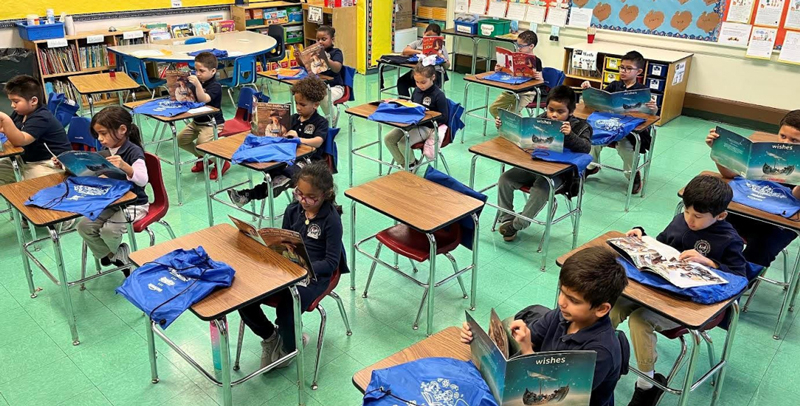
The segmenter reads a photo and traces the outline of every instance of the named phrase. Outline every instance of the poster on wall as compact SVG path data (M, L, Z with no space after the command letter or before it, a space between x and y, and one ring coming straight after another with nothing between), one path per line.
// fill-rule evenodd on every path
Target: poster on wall
M730 22L748 24L750 23L753 7L756 0L731 0L726 21Z
M800 64L800 32L796 31L787 31L781 51L778 58L778 61L786 63L796 64Z
M456 0L455 3L454 8L454 12L457 13L466 13L468 12L469 4L469 0Z
M721 44L738 46L743 47L747 46L752 27L751 25L732 22L723 22L720 31L718 42Z
M771 27L778 27L781 19L784 6L784 0L759 0L758 7L754 23L755 25Z
M786 19L784 23L784 28L789 29L800 29L800 0L791 0L787 12Z
M771 57L777 34L777 29L773 28L754 27L751 34L747 51L745 57L759 59L765 59L769 60Z

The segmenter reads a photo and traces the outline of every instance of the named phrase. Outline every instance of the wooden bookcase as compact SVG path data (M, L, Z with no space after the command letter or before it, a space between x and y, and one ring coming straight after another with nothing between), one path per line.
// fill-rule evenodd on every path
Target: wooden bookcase
M231 6L231 17L234 21L236 31L242 31L249 30L258 32L266 35L269 27L271 24L267 21L260 21L251 14L256 10L262 11L262 17L264 9L273 9L282 10L287 12L287 18L290 11L296 9L299 16L301 12L300 4L281 1L271 1L269 2L259 2L246 5L235 5ZM302 43L302 38L296 41L292 41L288 39L288 31L293 30L299 32L303 31L303 23L301 19L300 21L291 21L278 24L284 27L287 34L284 40L287 45Z
M646 62L644 71L639 80L651 89L652 94L656 96L660 119L656 124L660 126L681 115L693 54L690 53L638 47L613 43L596 43L591 44L583 43L566 46L563 67L566 77L564 84L579 89L582 81L589 81L593 87L602 89L609 82L618 77L619 60L623 55L632 50L636 50L642 54ZM597 70L591 71L579 71L572 68L572 61L574 50L597 52Z
M339 7L333 8L303 4L304 43L305 47L316 43L316 34L317 28L321 25L331 25L336 31L334 46L342 51L344 58L344 65L353 67L356 66L357 56L357 6L345 7ZM308 21L308 11L309 7L318 7L323 9L323 24L312 23Z

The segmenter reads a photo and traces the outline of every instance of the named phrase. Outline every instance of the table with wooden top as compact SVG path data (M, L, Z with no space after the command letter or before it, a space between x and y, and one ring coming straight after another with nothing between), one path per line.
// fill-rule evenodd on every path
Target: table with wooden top
M625 209L626 213L629 209L630 203L633 193L634 182L636 173L643 169L644 173L641 178L642 184L639 197L644 198L649 178L650 167L654 154L657 132L655 124L660 118L658 116L637 112L628 112L623 115L644 119L645 121L639 125L630 133L634 138L634 157L631 170L629 171L609 165L601 164L599 161L592 164L594 165L620 172L628 176L628 182ZM639 132L649 129L651 134L651 142L649 148L644 154L644 159L640 162L640 150L641 140ZM573 115L578 118L586 120L595 110L579 102Z
M555 185L555 178L576 172L571 164L544 161L533 159L530 152L522 149L505 138L499 136L469 148L470 152L474 154L470 169L470 188L474 188L475 171L478 158L483 157L503 164L503 170L507 164L542 177L548 182L548 201L546 209L546 220L542 221L527 217L514 211L486 202L487 206L494 207L497 211L492 228L493 232L501 212L536 224L544 225L545 229L538 252L543 252L541 269L543 273L546 269L551 226L569 217L572 221L573 227L573 249L577 244L578 235L582 210L582 202L585 176L576 176L579 186L576 205L573 209L569 196L567 200L569 210L559 218L554 218L556 205L555 196L557 189ZM497 182L477 191L482 193L496 186ZM572 182L565 182L561 187L569 187Z
M686 328L688 332L690 345L688 366L682 386L678 389L669 387L670 381L664 386L630 365L630 370L665 391L679 396L678 406L688 405L690 393L712 376L717 375L711 405L716 405L722 390L738 323L739 315L738 296L710 305L699 304L658 289L643 285L633 280L630 280L622 296ZM701 334L704 326L717 318L723 311L730 311L730 323L728 327L724 348L720 360L696 381L694 380L699 352L698 348L703 339ZM581 250L592 247L601 247L616 253L607 243L607 239L625 237L624 232L610 231L559 257L556 262L561 267L572 255Z
M373 261L365 290L362 296L366 298L369 285L376 264L380 264L412 281L426 290L422 300L413 328L417 329L423 306L427 303L427 335L433 332L434 296L433 289L454 279L458 280L465 298L467 297L461 277L463 273L471 271L471 299L470 308L474 310L476 303L479 229L478 212L484 207L484 202L405 171L400 171L368 182L345 191L345 196L352 200L351 209L350 254L351 290L355 290L356 250ZM426 236L428 240L429 254L429 274L427 283L420 282L414 277L398 268L396 258L394 267L378 258L382 246L380 242L374 255L366 252L359 247L363 243L376 237L377 233L356 242L356 208L360 204L368 207ZM472 246L472 264L458 271L454 258L450 258L454 268L454 274L439 281L435 278L437 243L433 233L470 216L474 223L474 230Z
M212 40L201 43L187 45L182 43L164 44L152 43L115 46L108 48L109 52L121 55L136 57L149 62L192 63L195 57L188 54L193 52L208 49L226 50L229 56L217 58L221 60L230 60L241 57L261 55L269 52L277 46L276 40L270 36L251 31L235 31L227 33L217 33Z
M505 37L489 37L475 34L459 32L456 28L449 28L442 31L442 35L449 35L454 37L453 55L457 52L460 38L468 38L472 40L473 46L471 62L471 73L473 76L476 72L477 59L484 59L485 63L485 71L489 71L492 58L492 53L493 49L489 46L487 46L487 56L483 58L479 58L478 53L478 47L481 41L492 43L515 43L517 38Z
M111 72L109 73L102 73L87 75L75 75L67 77L78 93L87 96L90 112L90 116L94 116L94 107L93 94L106 93L117 92L119 103L122 104L124 100L123 91L131 91L136 89L141 86L137 83L124 72Z
M274 368L281 363L295 358L297 371L298 405L304 405L303 379L304 375L301 309L296 284L307 277L306 270L248 236L229 224L220 224L132 253L129 258L136 266L141 266L177 249L189 249L202 246L211 259L225 263L236 271L231 287L217 289L189 308L201 320L210 322L215 326L218 337L211 337L219 340L221 364L221 380L203 368L183 350L166 336L156 321L151 319L147 327L147 337L152 383L158 382L154 333L162 339L185 360L209 380L222 388L224 406L232 405L232 387ZM243 307L257 303L269 296L289 288L294 306L294 324L296 339L296 350L275 363L259 369L235 381L231 377L230 339L226 316Z
M143 114L147 117L157 121L157 124L151 142L145 143L145 147L152 144L157 144L155 154L160 160L174 167L176 182L176 190L178 201L178 205L182 205L183 201L182 199L183 195L181 185L182 165L193 164L197 162L201 162L201 158L194 157L193 159L181 162L180 157L180 153L181 149L178 144L178 135L176 123L185 120L191 120L198 117L209 117L212 123L214 120L214 115L221 110L211 106L204 106L173 116L163 116L152 114ZM162 142L171 142L173 149L173 160L171 161L161 157L158 153L158 148ZM156 101L163 102L169 102L169 98L162 98L124 103L124 107L133 110L137 107L144 104ZM214 141L218 138L218 130L216 125L212 125ZM164 132L168 126L171 131L171 138L164 138ZM208 162L204 162L205 177L209 177ZM218 172L218 179L222 178L222 169L219 165L215 165ZM163 125L163 126L159 135L159 126ZM160 137L156 141L156 136Z
M271 97L272 93L270 85L272 81L289 86L293 86L302 79L295 79L283 77L279 77L277 73L271 71L263 72L257 72L257 77L266 79L268 93ZM327 111L331 112L333 107L334 100L331 100L330 86L327 86L327 93L330 109ZM290 99L288 103L290 106L290 113L294 115L295 110L294 100L290 92ZM320 79L326 82L333 80L333 77L325 75L315 75ZM327 118L330 124L332 121L330 115Z
M540 105L541 97L541 87L545 85L545 81L532 79L528 81L518 84L508 84L485 79L487 77L496 73L492 71L474 75L465 76L463 80L467 82L464 89L464 93L463 106L469 106L469 88L473 85L483 85L485 90L483 105L475 108L465 110L465 116L474 117L483 120L483 136L486 136L487 123L495 121L495 117L488 117L489 109L490 105L489 100L489 93L491 88L495 88L513 94L515 98L515 106L510 111L514 112L527 106L519 106L520 100L520 94L532 91L536 91L536 109ZM462 130L461 143L464 142L465 132ZM474 112L484 110L483 115L473 114Z
M214 226L212 200L224 205L258 218L258 225L260 229L262 220L268 220L271 227L275 227L276 216L274 210L273 180L270 172L288 166L283 162L263 162L261 163L244 163L238 164L249 169L247 181L228 186L224 188L219 188L216 192L212 192L209 177L205 177L206 196L209 222L209 226ZM247 184L249 188L253 189L253 181L252 176L253 170L262 173L267 184L268 197L262 201L261 210L257 214L255 206L255 200L251 200L251 210L241 208L229 202L224 195L222 199L216 197L216 196ZM204 159L208 160L211 156L230 162L234 153L239 149L249 132L244 132L199 145L196 148L206 154ZM313 147L303 144L299 144L296 151L296 160L304 159L315 151ZM269 216L264 218L263 214L266 203L269 208Z
M350 146L349 161L349 186L353 187L353 176L354 170L353 157L358 156L377 163L379 176L382 175L382 167L386 166L407 171L410 169L411 147L410 143L406 142L405 153L406 160L405 165L401 166L392 161L383 161L383 151L382 126L387 125L402 131L407 141L410 136L409 131L413 128L432 123L435 129L447 119L441 113L426 109L424 117L418 122L414 124L407 124L392 122L378 122L377 140L360 146L355 146L353 139L353 127L354 116L365 120L378 109L380 102L372 102L349 108L344 111L349 115L348 140ZM417 164L416 168L426 163L433 162L438 169L438 159L439 152L438 131L434 131L434 158L430 160L423 156L423 160ZM357 151L373 146L378 145L378 159Z
M53 283L60 286L63 297L66 315L71 334L73 345L80 344L74 311L68 287L123 269L119 268L100 272L74 281L68 280L64 263L60 239L61 235L73 231L62 232L58 225L66 221L78 219L83 216L77 213L54 210L25 205L26 201L41 190L63 183L68 177L63 172L0 186L0 193L12 207L12 211L24 270L28 285L31 298L36 298L39 290L35 287L29 259L33 261ZM57 276L53 275L35 256L29 247L47 239L52 240L57 271ZM22 229L22 218L26 219L31 226L46 227L49 232L48 236L27 242ZM136 196L133 192L129 191L114 202L107 208L122 206L135 202ZM128 236L133 247L135 239L131 221L126 222ZM87 252L85 245L81 255L85 266Z
M425 358L438 357L445 357L463 361L467 361L471 360L471 355L470 346L460 342L460 328L453 326L436 333L394 354L356 372L353 376L352 381L355 387L360 391L364 393L369 385L373 371L392 367Z

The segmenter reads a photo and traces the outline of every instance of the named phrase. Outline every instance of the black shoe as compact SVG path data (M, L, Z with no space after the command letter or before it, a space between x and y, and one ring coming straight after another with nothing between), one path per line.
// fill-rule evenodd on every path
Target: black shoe
M107 267L112 265L112 263L110 259L107 256L100 259L100 261L101 265Z
M516 238L518 230L515 229L513 225L513 221L509 220L500 225L498 231L503 237L504 241L509 242L513 241Z
M596 166L593 168L587 168L585 173L586 175L586 177L597 174L600 170L601 168L600 166Z
M643 186L643 181L642 181L640 172L637 171L637 172L634 179L632 193L634 195L639 194Z
M663 392L659 387L654 386L646 390L636 386L633 396L628 406L655 406L658 402ZM666 378L662 374L656 373L653 379L657 382L665 386L667 383Z

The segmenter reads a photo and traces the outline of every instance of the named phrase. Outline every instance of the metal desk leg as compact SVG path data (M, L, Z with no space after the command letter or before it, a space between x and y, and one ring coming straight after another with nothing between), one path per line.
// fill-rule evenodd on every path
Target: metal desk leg
M169 126L172 133L173 155L173 161L175 172L178 203L179 207L183 202L182 198L181 177L180 152L179 144L178 146L177 130L174 123L170 123Z
M148 319L147 328L147 333L148 355L150 363L151 371L151 383L155 384L159 382L157 367L157 355L155 345L153 329L157 328L155 322Z
M355 201L351 201L351 213L350 236L350 246L349 244L350 251L349 255L350 259L350 280L351 278L350 289L355 291L356 260L356 208L357 204Z
M123 106L124 102L123 91L117 91L118 103L119 106Z
M633 159L632 165L629 176L630 175L626 199L625 208L625 212L628 212L632 195L633 187L634 186L635 174L639 171L637 171L639 160L639 150L641 142L639 134L632 132L635 139ZM640 182L644 180L640 178Z
M203 158L204 166L203 164L204 172L204 182L206 195L209 226L211 228L214 224L211 190L209 174L209 165L205 164L209 158L209 154L204 154Z
M91 93L87 95L87 98L89 106L90 114L90 118L94 116L93 97Z
M268 173L265 174L265 179L268 185L268 203L269 209L270 227L274 228L275 226L274 200L274 194L272 180L271 175ZM260 226L260 219L259 221L259 228Z
M430 252L429 265L430 268L427 291L427 322L426 333L429 337L433 332L434 301L435 294L434 289L436 283L435 274L436 258L437 248L436 241L433 234L426 234L429 241Z
M62 254L59 236L54 227L55 226L48 226L48 230L53 244L55 259L58 272L59 282L62 292L67 319L69 325L74 346L80 345L80 341L78 335L76 320L69 290L68 281Z
M469 185L470 189L474 189L474 182L476 166L477 160L479 156L477 155L473 155L470 166Z
M545 273L549 246L550 232L554 215L553 210L555 185L551 178L547 178L549 188L548 193L548 202L546 208L547 217L545 227L542 248L543 246L542 255L542 262L541 271Z
M410 166L409 162L411 153L410 150L410 136L409 132L404 129L402 131L405 138L405 152L404 157L405 155L404 169L405 171L409 171Z
M573 234L572 249L575 249L577 246L579 230L582 213L582 201L584 189L585 176L579 176L579 192L575 209L576 211L574 215L575 217L573 224Z
M298 405L302 406L305 405L304 380L304 360L303 355L301 307L299 294L295 285L289 288L293 301L294 309L293 313L294 317L295 341L296 349L297 353L295 357L297 375L298 397ZM231 369L227 369L229 375Z
M37 290L34 284L32 272L30 265L29 259L24 248L25 239L21 221L21 214L12 206L10 209L12 214L19 245L20 252L22 259L23 267L28 285L31 298L37 298Z
M723 365L718 372L716 383L712 397L711 406L716 406L722 391L728 364L728 360L738 325L740 310L738 301L735 301L731 306L731 318L726 339L725 344L720 361Z
M787 316L787 312L793 293L797 287L800 269L800 250L798 250L798 255L796 259L793 273L787 289L784 293L784 298L780 310L777 324L773 335L773 339L780 340L783 325Z
M471 295L470 310L474 311L476 307L477 282L478 260L479 228L479 219L477 214L473 213L471 216L474 223L474 230L472 251L473 253L472 266Z
M489 99L490 87L488 86L484 86L485 88L484 106L485 106L484 110L483 131L482 133L484 137L486 136L486 132L488 120L489 110Z
M469 110L469 106L468 102L469 92L470 83L469 82L465 84L464 93L464 101L465 115L464 120L466 121L467 117L465 116L467 115L466 110ZM464 141L465 133L467 131L461 131L461 142L463 145Z
M220 164L221 160L219 157L215 157L215 167L217 170L218 177L217 180L217 193L222 189L222 178L223 176L222 171L222 167ZM212 129L213 139L214 141L218 140L218 131L215 119L212 114L210 117L212 124L213 122ZM207 161L207 156L202 157L204 166ZM226 161L222 160L223 166Z
M382 133L382 127L381 123L378 123L377 140L378 141L376 145L377 145L378 149L379 161L382 161L382 146L383 142ZM378 170L379 176L382 176L382 168L383 164L379 162L378 163Z
M354 151L352 131L353 127L353 116L349 114L348 123L349 121L348 130L348 143L350 151L349 150L348 157L349 181L349 187L353 187L353 172L354 174L353 159Z
M656 139L657 131L655 126L651 124L650 129L651 137L651 141L649 149L645 155L646 163L644 168L644 172L642 176L642 183L643 181L642 189L640 192L640 197L644 199L647 186L649 182L649 177L650 167L654 153L654 148L656 143Z
M223 404L226 406L233 406L232 396L231 373L230 351L229 342L229 333L227 328L227 324L224 319L216 319L213 321L218 331L220 346L222 384Z
M476 74L476 66L478 55L477 56L478 50L478 41L477 39L473 37L472 39L473 43L472 59L471 70L471 74L474 75ZM465 102L466 104L466 99Z
M681 393L677 405L680 406L685 406L689 404L689 396L694 382L694 378L698 355L699 355L698 347L702 341L701 335L695 330L689 330L688 338L691 343L687 369Z

